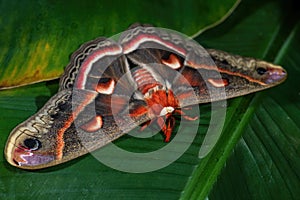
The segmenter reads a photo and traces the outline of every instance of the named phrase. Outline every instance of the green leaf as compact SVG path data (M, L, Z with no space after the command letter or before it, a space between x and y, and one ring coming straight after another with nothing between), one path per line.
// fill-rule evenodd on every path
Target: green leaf
M297 78L299 74L299 21L287 7L288 3L284 1L248 1L242 2L235 12L222 24L200 35L197 40L206 47L217 48L248 56L263 58L283 65L287 70L289 74L288 80L282 85L262 93L234 99L228 101L226 122L222 136L214 150L203 160L198 159L199 148L207 129L210 118L210 104L200 106L201 112L201 118L198 134L195 140L188 150L175 162L160 170L148 173L134 174L122 172L112 169L100 163L90 155L75 160L55 167L35 172L21 170L8 165L2 156L0 156L0 199L30 199L34 198L49 199L92 199L96 198L107 199L159 199L204 199L209 194L209 198L220 199L273 199L277 197L288 199L299 197L299 155L300 129L298 123L300 114L299 103L299 86ZM52 81L0 92L0 149L4 148L5 142L10 130L35 112L57 91L57 81ZM135 138L125 137L119 139L116 144L134 152L141 152L161 148L161 135L156 135L150 138L141 140ZM77 42L73 49L68 49L69 53L76 49ZM181 122L193 125L198 122ZM190 129L185 129L184 133L188 134ZM66 53L64 48L60 53ZM214 190L210 190L215 183ZM219 175L224 167L223 174Z
M235 5L236 0L227 0L220 4L216 0L208 2L204 1L200 2L195 0L181 1L174 1L160 0L146 1L132 0L128 1L110 0L97 1L89 0L82 1L78 0L74 1L50 1L44 0L38 1L20 1L2 0L0 6L0 10L1 14L0 19L0 88L8 88L58 78L69 61L69 56L73 52L83 43L101 36L109 37L119 33L127 29L129 25L137 22L142 23L154 24L156 26L174 29L189 35L194 34L205 27L222 19L227 12Z
M298 199L300 194L300 175L299 171L300 167L300 127L299 123L300 117L300 88L297 82L300 74L300 59L299 55L300 33L300 22L298 18L287 34L283 39L281 34L277 36L284 41L276 57L276 62L282 63L288 70L289 76L287 82L276 89L264 93L260 99L260 103L255 113L248 126L246 126L243 136L236 147L214 189L211 193L211 199Z

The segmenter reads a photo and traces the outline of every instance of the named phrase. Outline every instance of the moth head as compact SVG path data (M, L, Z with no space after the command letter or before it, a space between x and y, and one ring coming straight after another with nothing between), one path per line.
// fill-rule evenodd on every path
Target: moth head
M263 61L257 60L259 61L256 61L255 69L252 76L259 80L263 83L267 85L271 85L278 84L284 81L285 80L287 76L287 72L280 66L276 65Z
M31 169L36 167L39 168L44 165L55 160L55 153L51 144L51 139L47 138L47 140L43 139L33 132L27 128L21 124L20 126L13 130L7 142L5 150L5 155L7 160L11 165L20 167L21 168L29 168Z

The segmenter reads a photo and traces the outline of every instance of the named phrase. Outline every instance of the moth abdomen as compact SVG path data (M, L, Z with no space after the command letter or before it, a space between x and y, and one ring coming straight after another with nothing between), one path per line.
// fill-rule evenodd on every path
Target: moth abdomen
M153 75L152 75L150 71L149 71L145 68L136 67L132 73L134 79L136 83L138 88L141 93L145 95L149 90L158 86L159 86L163 85L155 79Z

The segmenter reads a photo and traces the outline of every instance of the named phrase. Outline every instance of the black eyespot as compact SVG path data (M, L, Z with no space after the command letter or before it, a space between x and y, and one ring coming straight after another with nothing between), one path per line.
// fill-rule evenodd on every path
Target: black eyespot
M29 139L25 139L24 142L23 141L25 147L31 150L39 150L37 149L41 148L41 142L38 140L34 138L27 138Z
M256 69L257 73L260 75L261 75L265 74L267 70L264 68L260 67Z

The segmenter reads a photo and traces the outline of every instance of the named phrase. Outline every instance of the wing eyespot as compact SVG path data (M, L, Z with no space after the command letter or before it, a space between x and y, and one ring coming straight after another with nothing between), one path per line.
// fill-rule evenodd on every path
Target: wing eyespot
M23 143L25 147L29 149L35 151L33 150L37 150L41 148L42 147L41 143L38 139L32 138L28 138L26 139L25 139Z
M256 70L256 72L260 75L264 75L267 71L267 69L260 67L259 66Z

